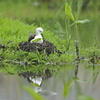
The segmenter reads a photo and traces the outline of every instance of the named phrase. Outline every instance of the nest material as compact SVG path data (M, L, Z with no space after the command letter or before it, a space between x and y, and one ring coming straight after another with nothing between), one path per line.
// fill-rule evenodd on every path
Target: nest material
M5 45L4 47L1 43L0 45L0 49L3 48L5 48Z
M48 56L50 54L56 52L60 54L62 54L62 52L58 50L57 49L53 44L54 43L49 42L45 40L44 41L44 42L40 44L41 43L37 43L23 42L19 43L19 46L21 50L29 52L36 52L37 49L39 52L45 51Z
M30 77L37 77L35 76L40 77L42 77L44 79L42 80L47 79L51 77L52 77L53 74L52 73L48 68L47 70L46 68L45 73L43 73L39 72L38 74L31 72L27 72L19 73L19 76L23 76L23 77L28 79Z

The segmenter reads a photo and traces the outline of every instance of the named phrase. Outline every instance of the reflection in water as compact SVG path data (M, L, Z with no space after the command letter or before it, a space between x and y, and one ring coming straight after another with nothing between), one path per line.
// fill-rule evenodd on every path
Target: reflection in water
M65 69L58 72L55 76L49 77L49 78L45 80L44 76L41 77L39 74L39 76L35 76L31 73L29 76L24 73L19 75L27 75L23 77L25 78L18 76L12 75L0 74L0 100L33 100L29 94L23 87L24 85L29 86L35 90L35 91L39 93L43 96L45 96L46 100L82 100L77 98L81 95L87 95L92 97L98 99L100 98L100 81L100 76L98 76L96 81L92 86L91 82L92 78L92 74L91 72L86 70L83 66L83 64L81 65L80 63L78 72L77 77L82 80L85 80L85 82L77 82L77 81L72 84L71 88L67 97L65 98L63 98L63 94L62 94L64 86L64 83L67 82L72 79L73 76L74 78L74 71L72 70L65 70ZM30 80L32 83L32 81L40 86L41 87L33 86L31 83L30 85Z
M35 92L36 92L44 96L49 96L58 94L50 91L48 91L42 90L41 86L43 79L42 81L42 77L36 77L38 76L34 77L30 77L29 76L28 81L30 80L33 84L34 83L35 86L34 87Z
M35 84L39 85L40 87L42 83L42 77L36 77L38 76L34 77L30 76L32 77L29 77L29 80Z
M0 74L0 100L28 100L32 98L28 96L27 93L28 92L23 91L23 85L28 85L24 79L20 77L16 76L7 75L3 74Z
M50 78L52 75L49 70L46 70L45 74L44 75L40 73L36 75L35 73L29 72L20 73L19 75L23 76L25 78L27 78L28 82L33 84L34 86L34 88L35 92L36 92L44 96L47 96L56 95L57 93L49 91L43 90L41 86L43 82L43 80ZM31 73L31 74L30 75L30 73ZM27 76L28 77L26 77L26 76Z

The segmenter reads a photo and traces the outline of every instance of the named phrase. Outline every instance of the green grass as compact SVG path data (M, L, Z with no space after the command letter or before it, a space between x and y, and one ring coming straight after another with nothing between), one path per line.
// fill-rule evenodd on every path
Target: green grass
M44 54L39 54L39 55L35 53L23 51L21 50L17 50L17 48L19 48L18 44L23 41L27 41L30 31L35 32L36 26L32 25L28 25L19 21L20 20L15 20L4 18L0 18L0 29L1 35L0 40L0 44L4 45L7 47L4 49L0 49L1 62L2 60L3 62L10 61L19 61L28 62L32 63L34 60L38 60L38 62L43 62L45 65L47 62L56 63L65 63L70 62L70 63L74 61L77 57L76 52L75 41L70 40L70 42L69 49L67 49L66 43L66 39L63 39L58 36L60 35L55 35L54 33L50 31L45 28L44 27L46 26L43 26L44 32L43 33L45 39L53 43L57 48L58 49L66 53L64 54L63 54L59 57L57 53L47 56L43 53ZM95 52L95 56L98 55L98 59L99 59L100 49L99 51L98 46L93 47L85 49L81 49L81 45L79 45L79 50L80 48L79 54L81 58L83 56L89 59L87 60L91 60L90 59L89 57L93 55L93 52Z
M1 54L3 56L5 56L5 58L16 60L16 59L25 60L25 59L27 60L32 59L32 55L33 56L37 58L39 58L38 55L35 54L30 52L30 53L20 50L20 51L17 50L18 46L19 43L23 41L28 41L28 37L30 32L36 33L35 32L36 26L32 25L28 25L23 23L18 20L14 20L5 18L0 18L0 33L1 31L0 36L1 34L0 40L0 44L5 45L6 47L3 52L2 48L1 50L0 48ZM65 51L66 49L64 45L66 44L65 40L63 39L61 39L57 36L59 35L56 35L50 31L45 28L44 27L46 26L43 26L44 31L43 34L45 39L53 43L54 43L55 47L56 45L58 49ZM45 57L43 58L46 59L45 56L45 54L41 56ZM10 52L12 53L9 53ZM55 56L56 58L56 55ZM41 57L40 58L41 60Z
M57 2L53 1L54 3L53 7L49 8L49 4L47 3L41 3L40 1L38 6L34 6L30 0L23 2L20 0L13 2L12 0L6 1L2 0L1 2L0 0L0 44L1 44L7 47L3 49L1 47L0 50L0 72L11 74L15 74L17 75L20 73L27 72L31 72L36 74L37 75L38 73L43 75L47 74L44 72L48 69L50 72L50 74L54 74L56 76L59 71L64 70L73 70L73 72L78 71L77 68L78 64L80 63L84 64L84 66L87 70L93 74L92 78L92 83L94 83L99 73L100 67L99 68L100 60L100 34L99 36L100 27L99 29L100 23L99 16L100 14L98 9L99 7L97 1L95 6L91 0L90 4L84 12L81 8L83 0L78 0L77 6L73 6L75 5L75 0L66 0L70 5L72 12L69 12L69 15L73 15L73 16L75 20L73 20L72 16L66 16L65 9L65 0ZM19 48L18 44L23 41L27 41L30 33L31 32L35 33L35 31L37 27L42 27L44 30L43 34L45 39L53 43L57 48L58 49L65 53L59 56L55 51L55 53L48 56L44 53L41 54L37 53L23 51L18 49ZM72 82L70 80L67 85L65 81L63 93L65 98L68 95L70 88ZM82 23L77 25L77 24L79 20L84 21L84 19L88 19L89 23L82 24ZM83 96L78 98L78 99L82 99L92 100L92 98ZM30 94L35 95L27 88ZM76 43L78 43L78 47L76 47ZM72 8L76 8L75 10ZM76 73L72 73L73 75ZM36 96L38 99L38 94L37 96ZM28 65L25 64L28 63ZM78 58L79 55L79 60Z

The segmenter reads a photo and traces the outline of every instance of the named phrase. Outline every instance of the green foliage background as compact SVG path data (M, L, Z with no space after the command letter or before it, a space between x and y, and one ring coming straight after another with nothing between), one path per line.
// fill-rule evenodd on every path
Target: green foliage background
M99 0L46 0L0 0L0 46L4 44L5 48L0 48L0 72L5 72L11 74L18 74L24 72L32 72L37 74L41 72L44 76L46 70L49 69L50 73L54 74L56 73L57 75L58 70L64 70L66 69L75 70L77 66L77 64L81 63L81 62L85 64L85 68L92 72L93 76L93 83L94 83L99 73L100 67L99 69L100 57L100 33L99 35L100 30L99 25L100 27L100 22L99 18L100 14L99 12L100 6ZM45 39L53 43L57 48L63 52L65 53L59 56L57 53L52 54L48 56L44 53L40 54L39 52L35 53L31 52L28 52L20 50L18 44L23 41L27 41L29 36L30 32L35 33L35 29L38 27L42 27L44 30L43 34ZM65 81L63 93L63 94L65 98L68 94L73 80L67 83L67 85ZM65 4L68 3L69 9L71 6L72 12L71 10L70 16L68 16L65 9ZM81 23L85 21L85 19L89 19L89 23L87 23L80 25L76 24L81 21ZM78 98L82 100L84 99L84 98L88 100L93 100L89 97L82 96ZM77 59L78 57L76 50L76 45L78 42L79 55L79 59ZM33 96L38 94L33 91L34 94L32 94L32 92L27 86L27 89ZM73 23L73 21L77 21ZM95 67L94 69L94 65L96 65ZM74 17L75 19L72 18ZM27 62L27 67L26 65Z

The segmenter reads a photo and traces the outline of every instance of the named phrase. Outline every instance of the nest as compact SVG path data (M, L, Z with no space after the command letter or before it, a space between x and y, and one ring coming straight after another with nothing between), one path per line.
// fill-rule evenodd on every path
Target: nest
M41 43L37 43L23 42L19 43L19 46L21 50L29 52L36 52L38 49L38 52L42 52L43 50L47 55L51 55L49 54L56 52L60 54L61 54L63 53L59 50L57 50L56 46L52 45L54 44L45 40L44 41L44 42L40 44Z

